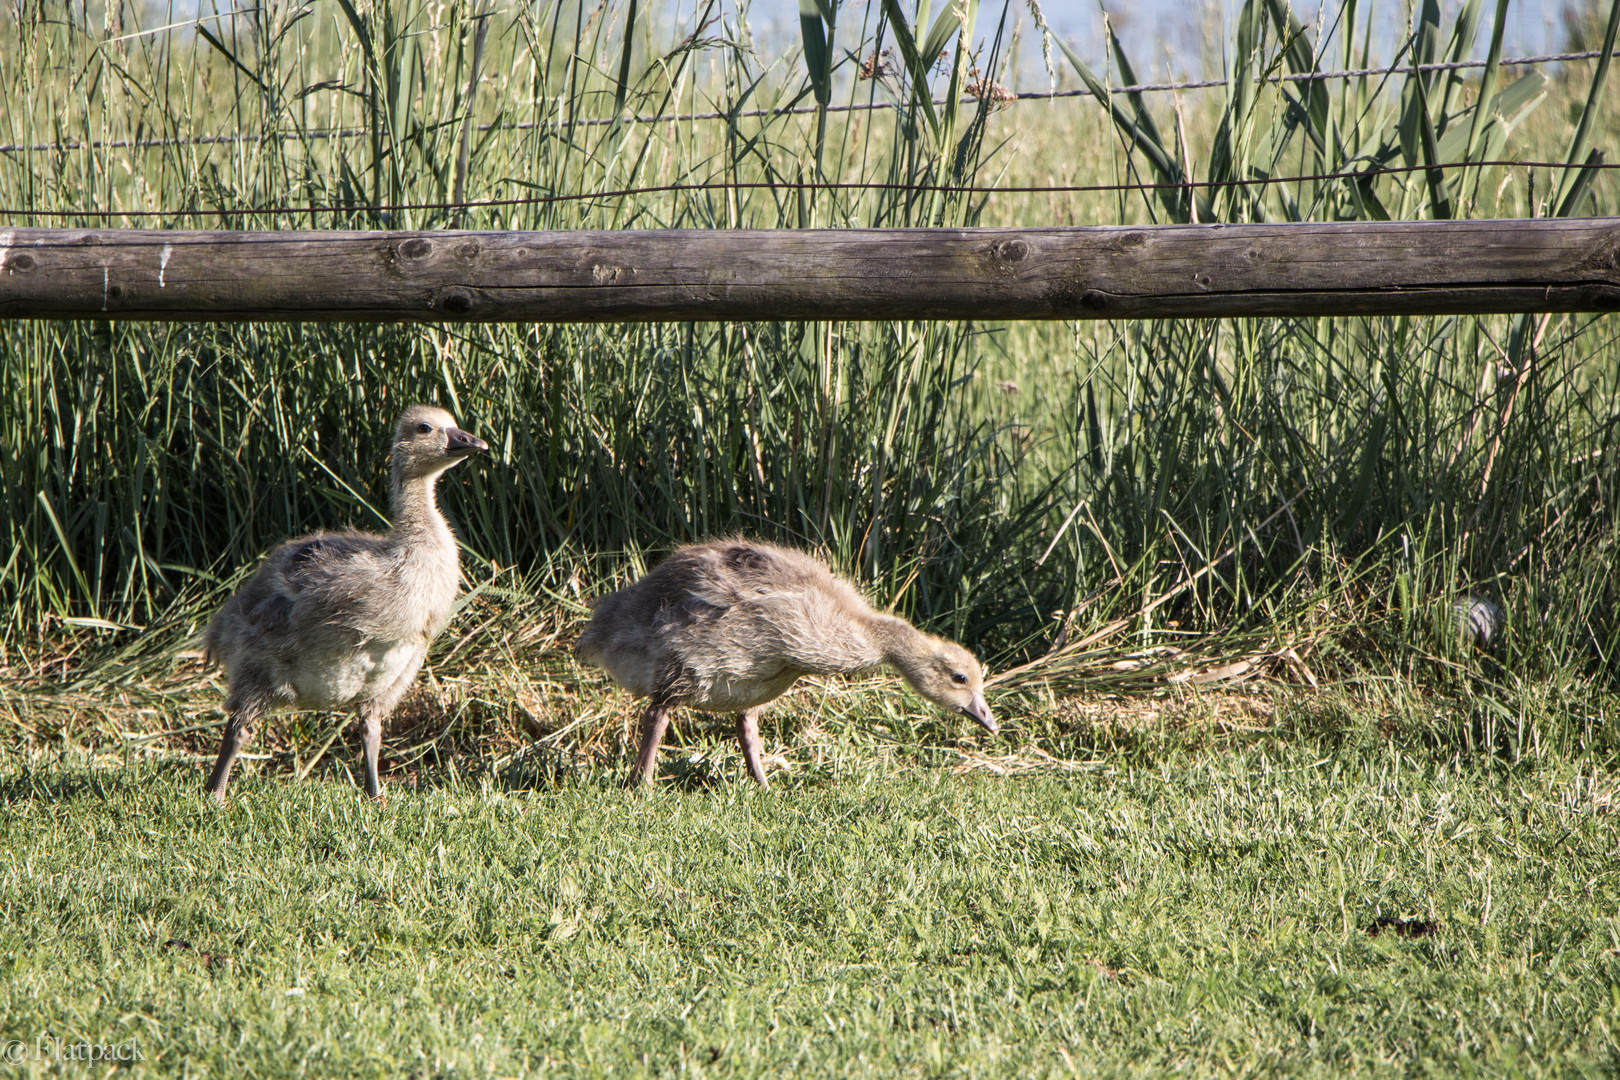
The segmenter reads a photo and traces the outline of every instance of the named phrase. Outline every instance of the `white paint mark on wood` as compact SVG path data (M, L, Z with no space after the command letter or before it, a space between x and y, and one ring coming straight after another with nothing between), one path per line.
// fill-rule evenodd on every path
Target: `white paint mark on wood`
M167 263L170 259L172 252L172 245L166 242L162 248L160 255L159 280L160 289L166 288L164 277Z
M108 309L108 300L110 285L110 268L104 264L103 300L101 310L105 313Z

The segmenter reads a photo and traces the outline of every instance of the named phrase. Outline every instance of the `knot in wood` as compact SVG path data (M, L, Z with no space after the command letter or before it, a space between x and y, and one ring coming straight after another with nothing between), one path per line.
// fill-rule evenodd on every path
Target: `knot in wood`
M445 295L442 301L442 307L448 312L455 314L464 314L471 311L474 305L474 300L470 294L462 290L452 290Z
M10 272L25 273L32 271L36 265L35 259L27 253L20 253L9 260L6 267Z
M424 258L431 253L433 246L431 241L422 237L413 237L401 243L398 250L403 257L414 260Z
M995 250L998 257L1006 263L1017 263L1023 261L1029 254L1028 244L1024 240L1015 238L1003 242L997 245Z

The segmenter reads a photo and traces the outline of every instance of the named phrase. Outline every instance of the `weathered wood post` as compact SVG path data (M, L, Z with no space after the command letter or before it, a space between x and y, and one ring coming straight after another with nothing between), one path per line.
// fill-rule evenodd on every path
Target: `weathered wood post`
M0 228L0 318L369 321L550 321L936 319L1089 319L1093 318L1464 314L1620 310L1620 219L1518 220L1076 228L593 232L245 232Z

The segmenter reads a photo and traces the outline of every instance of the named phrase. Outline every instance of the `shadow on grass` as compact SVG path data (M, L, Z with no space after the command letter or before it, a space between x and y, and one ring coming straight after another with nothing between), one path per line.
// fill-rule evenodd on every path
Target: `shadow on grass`
M194 780L200 792L203 778L195 768L182 763L156 763L113 769L66 765L42 769L26 768L14 774L0 777L0 806L27 802L40 803L89 801L118 802L149 789L158 781L169 787L185 786Z

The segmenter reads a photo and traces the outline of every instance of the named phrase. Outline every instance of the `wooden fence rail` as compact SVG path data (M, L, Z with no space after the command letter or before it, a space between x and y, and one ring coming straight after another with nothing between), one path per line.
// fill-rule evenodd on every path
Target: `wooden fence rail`
M1089 319L1093 318L1465 314L1620 310L1620 218L1469 221L1076 228L587 232L230 232L0 227L0 318L370 321L567 321L875 319Z

